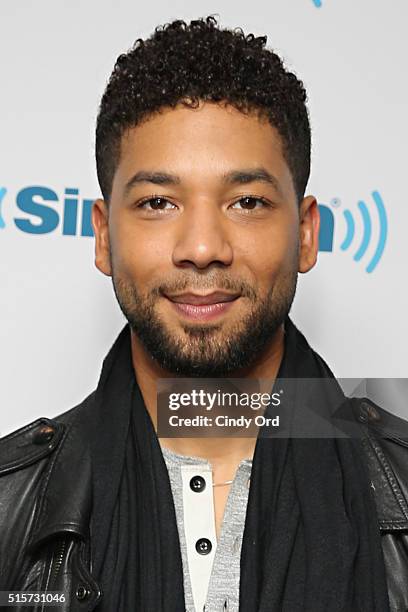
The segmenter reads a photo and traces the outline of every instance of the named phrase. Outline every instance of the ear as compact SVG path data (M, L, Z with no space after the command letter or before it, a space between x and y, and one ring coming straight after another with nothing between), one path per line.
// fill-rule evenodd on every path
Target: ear
M108 224L109 216L109 210L105 201L101 199L97 199L93 204L92 211L92 224L95 236L95 265L102 273L108 276L111 276L111 269L109 241L109 228Z
M312 196L306 196L301 203L299 213L300 217L299 234L300 245L299 254L299 272L304 273L313 268L316 263L317 259L319 244L320 214L316 198Z

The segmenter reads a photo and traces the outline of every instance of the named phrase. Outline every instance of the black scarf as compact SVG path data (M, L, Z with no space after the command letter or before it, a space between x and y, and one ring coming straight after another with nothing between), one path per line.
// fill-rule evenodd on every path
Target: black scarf
M331 438L303 439L269 439L258 436L254 455L241 557L240 612L389 612L389 605L377 515L359 440ZM92 572L102 588L103 598L95 612L185 612L182 564L174 506L167 470L153 425L136 382L131 357L130 328L126 324L104 361L94 400L95 406L91 440L93 467L93 512L91 530L93 565ZM277 378L334 378L325 361L310 346L288 316L285 322L285 351Z

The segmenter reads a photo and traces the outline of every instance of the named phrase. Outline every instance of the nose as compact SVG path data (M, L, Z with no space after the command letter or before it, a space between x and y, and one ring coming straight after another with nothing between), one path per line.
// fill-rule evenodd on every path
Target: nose
M228 235L227 221L221 211L207 203L201 202L184 214L178 228L177 238L173 254L173 264L183 267L192 266L202 269L216 262L226 266L231 265L233 257L233 251L230 239Z

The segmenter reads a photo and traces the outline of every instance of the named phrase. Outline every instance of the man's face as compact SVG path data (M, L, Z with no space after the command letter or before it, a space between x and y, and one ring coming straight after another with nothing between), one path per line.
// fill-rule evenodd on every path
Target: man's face
M209 377L226 376L248 367L265 352L290 309L294 297L298 271L305 272L315 264L317 251L318 215L315 198L305 198L299 210L291 174L283 155L280 137L270 123L254 114L244 115L234 108L211 103L201 103L197 110L180 106L154 115L126 133L122 140L120 161L115 173L109 207L100 199L94 204L93 222L96 239L96 265L103 272L111 276L118 301L136 336L146 351L168 372L187 377Z

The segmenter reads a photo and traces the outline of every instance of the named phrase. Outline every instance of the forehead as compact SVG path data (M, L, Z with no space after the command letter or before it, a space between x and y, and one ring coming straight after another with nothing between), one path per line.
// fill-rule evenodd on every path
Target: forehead
M131 175L140 170L153 171L158 169L176 174L186 180L213 180L227 172L244 167L265 167L284 183L292 184L291 176L283 155L282 142L278 132L267 119L253 112L246 114L229 105L223 105L202 101L197 108L188 108L182 105L172 108L166 108L148 117L135 127L129 129L122 137L120 159L113 182L125 183Z

